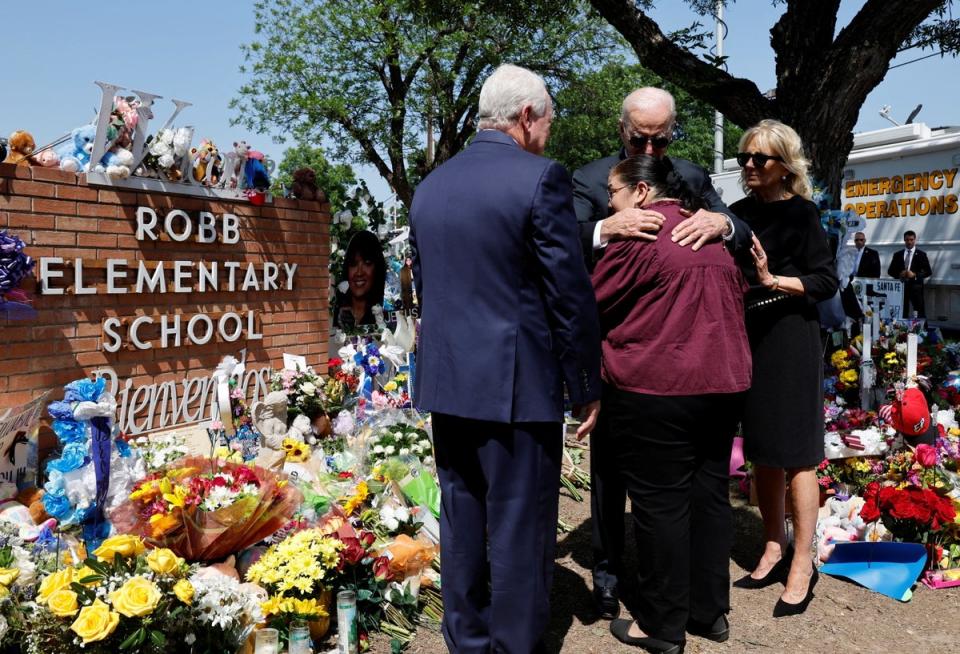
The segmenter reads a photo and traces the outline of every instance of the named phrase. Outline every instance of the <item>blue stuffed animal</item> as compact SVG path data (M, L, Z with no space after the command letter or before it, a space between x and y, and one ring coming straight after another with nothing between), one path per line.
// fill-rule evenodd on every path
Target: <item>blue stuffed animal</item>
M60 158L60 169L71 172L80 173L88 170L96 132L95 126L89 124L71 130L71 140L56 151Z

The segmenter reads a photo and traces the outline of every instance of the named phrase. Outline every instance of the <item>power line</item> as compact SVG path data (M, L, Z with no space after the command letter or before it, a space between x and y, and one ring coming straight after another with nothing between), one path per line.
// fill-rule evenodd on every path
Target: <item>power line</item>
M941 51L930 54L916 59L905 62L889 67L888 70L890 70L904 66L909 64L918 62L935 56L940 56L946 53L942 50Z

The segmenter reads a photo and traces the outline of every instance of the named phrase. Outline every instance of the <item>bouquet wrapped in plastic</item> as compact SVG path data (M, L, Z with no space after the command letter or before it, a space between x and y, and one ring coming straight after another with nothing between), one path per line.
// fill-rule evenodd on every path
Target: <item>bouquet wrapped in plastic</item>
M131 502L112 514L115 526L124 531L140 535L157 547L169 548L189 561L209 561L221 559L267 538L288 522L303 499L300 491L288 483L284 475L244 464L220 461L195 456L182 459L164 470L151 475L136 486L130 496Z

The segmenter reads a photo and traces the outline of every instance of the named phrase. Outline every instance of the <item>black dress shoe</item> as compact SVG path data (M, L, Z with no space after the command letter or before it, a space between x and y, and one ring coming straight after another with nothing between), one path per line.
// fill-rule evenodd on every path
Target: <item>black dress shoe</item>
M783 617L797 615L804 613L809 605L814 596L813 591L816 584L819 578L819 574L815 565L809 583L807 592L804 598L800 603L796 604L785 602L782 598L778 599L773 611L773 618Z
M768 572L763 578L755 578L748 574L733 582L733 586L737 588L748 589L758 589L767 587L776 583L781 583L785 582L793 556L794 551L792 545L789 545L785 554L781 558Z
M620 606L618 593L616 586L596 586L593 593L597 611L601 618L610 620L615 619L620 615Z
M728 620L726 616L722 614L712 623L703 623L690 619L687 625L686 631L690 634L720 643L727 641L729 638L730 629Z
M633 620L627 619L613 619L610 624L610 630L613 636L625 644L639 647L653 654L684 654L685 640L678 643L659 639L648 636L642 637L633 637L628 634L630 627L633 623Z

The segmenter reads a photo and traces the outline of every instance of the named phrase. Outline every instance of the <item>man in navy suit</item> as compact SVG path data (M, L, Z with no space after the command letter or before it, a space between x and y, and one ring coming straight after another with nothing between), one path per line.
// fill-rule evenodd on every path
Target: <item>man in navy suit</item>
M617 154L593 161L577 170L573 175L574 199L586 265L592 270L594 261L610 241L633 238L654 239L664 218L656 211L633 208L610 214L607 177L611 168L627 157L645 153L659 158L667 155L676 119L675 103L671 94L659 88L643 87L633 91L623 100L618 132L624 146ZM607 449L608 439L603 438L603 419L591 441L591 501L594 598L599 616L608 619L617 618L620 609L618 587L624 543L624 506L627 494L615 468L617 452ZM687 160L670 156L671 162L693 194L701 199L705 207L678 225L669 236L674 241L697 250L706 242L723 238L733 251L748 250L752 243L752 233L749 227L727 208L714 188L708 173L701 167Z
M854 272L852 276L871 278L879 278L881 273L881 266L879 254L876 250L866 247L866 238L864 232L857 232L854 236L854 243L857 250L857 258L854 267Z
M915 311L918 318L925 318L924 280L932 276L932 270L927 254L923 251L916 247L916 235L914 231L905 231L903 236L905 249L894 253L888 271L889 276L904 281L904 318L910 318Z
M485 81L479 98L479 132L466 149L429 174L417 188L410 215L414 278L422 309L414 394L419 408L433 412L434 445L441 490L441 548L443 564L444 637L451 651L460 654L499 652L526 654L542 649L541 637L548 621L557 522L564 386L576 411L585 416L577 435L585 436L595 424L601 390L598 316L591 284L582 264L569 175L561 165L542 157L550 129L552 104L542 78L525 69L504 64Z

